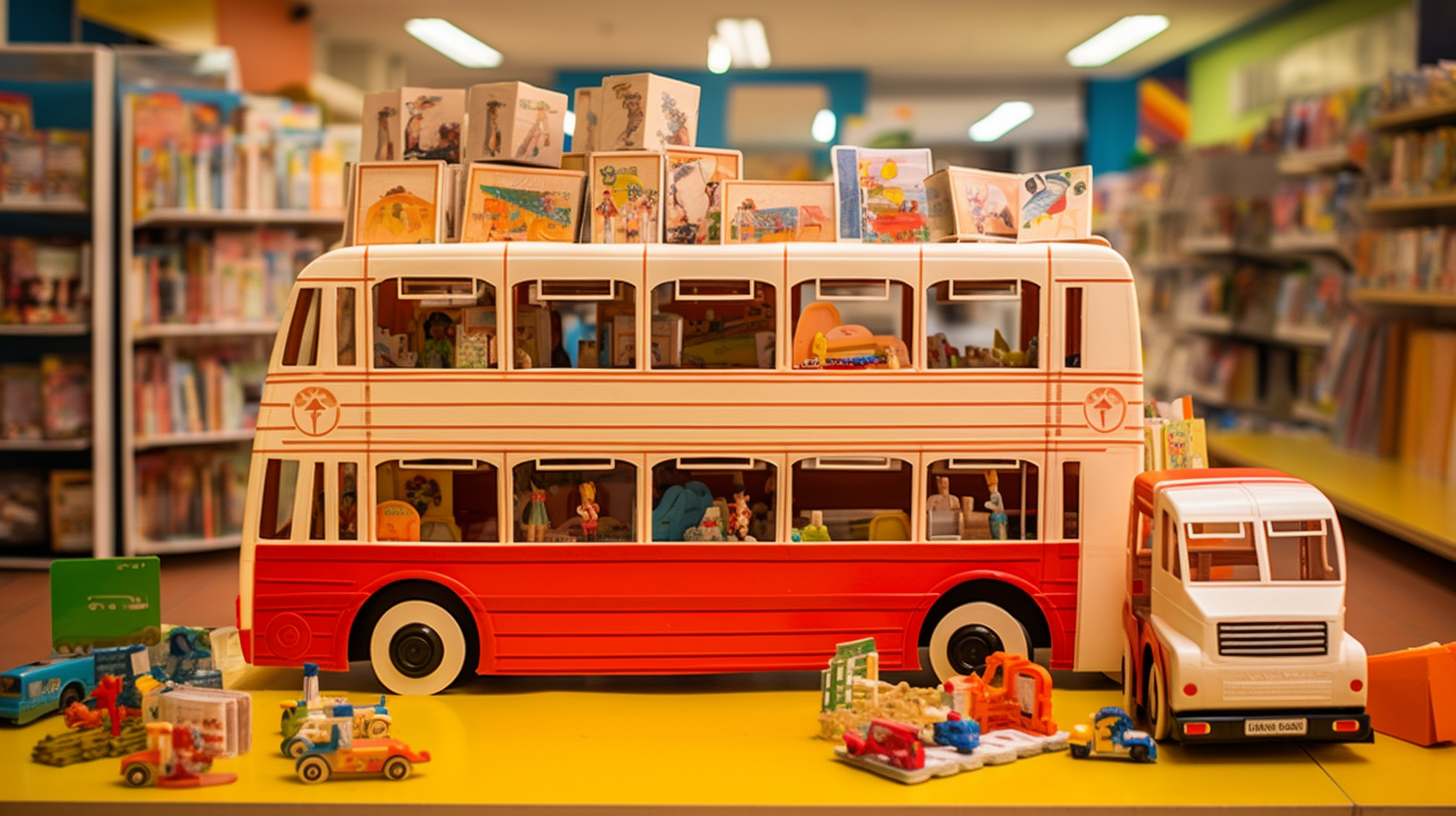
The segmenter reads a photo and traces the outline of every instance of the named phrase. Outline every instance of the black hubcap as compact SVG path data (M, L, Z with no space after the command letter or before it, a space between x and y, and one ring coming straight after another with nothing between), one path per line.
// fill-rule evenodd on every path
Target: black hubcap
M444 649L443 642L437 632L427 625L416 623L403 627L393 635L390 645L390 654L393 665L400 673L413 678L421 678L429 675L438 668L443 659Z
M989 655L997 651L1004 651L1003 642L997 633L989 627L979 624L972 624L960 628L951 636L947 648L947 656L952 667L958 674L970 674L983 668Z

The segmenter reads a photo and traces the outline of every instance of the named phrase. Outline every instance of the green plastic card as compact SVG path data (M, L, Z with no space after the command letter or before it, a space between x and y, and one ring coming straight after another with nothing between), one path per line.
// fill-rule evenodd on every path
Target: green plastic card
M60 559L53 562L50 571L53 649L60 654L88 653L92 648L121 646L139 643L151 646L160 642L160 560L154 556L134 558L82 559Z

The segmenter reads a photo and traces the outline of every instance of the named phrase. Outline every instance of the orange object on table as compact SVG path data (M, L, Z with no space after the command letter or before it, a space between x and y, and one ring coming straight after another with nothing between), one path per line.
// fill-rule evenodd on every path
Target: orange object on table
M1374 730L1423 746L1456 740L1456 641L1442 645L1434 644L1368 657L1368 675L1367 710Z

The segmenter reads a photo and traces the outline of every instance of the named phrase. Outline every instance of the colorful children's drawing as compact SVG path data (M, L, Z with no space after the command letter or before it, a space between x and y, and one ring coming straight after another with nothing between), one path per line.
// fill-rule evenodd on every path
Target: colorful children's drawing
M593 153L590 157L593 211L592 216L591 243L658 243L661 239L660 207L663 172L663 159L660 153L640 152Z
M916 243L928 241L930 235L925 179L930 174L931 155L928 149L878 149L838 146L832 150L837 194L841 208L840 238L879 243Z
M645 119L645 110L641 93L634 90L630 84L623 82L614 85L612 89L615 96L626 115L626 126L616 138L617 144L633 147L642 145L641 132Z
M737 151L669 148L666 154L667 178L664 206L665 212L666 242L680 244L721 244L722 222L722 182L740 177L741 153Z
M1018 235L1019 181L1017 175L972 171L951 177L957 186L956 206L962 214L961 229L967 232L967 225L978 235L993 238L1015 239Z
M688 113L679 109L678 103L671 93L664 91L660 94L662 102L661 107L665 129L658 131L657 135L660 142L665 145L680 146L686 146L692 143L691 135L687 124Z
M470 167L462 242L501 241L545 241L572 242L577 234L585 176L584 172L481 164Z
M542 149L551 147L553 143L548 117L562 113L554 109L546 101L521 99L518 103L519 110L530 113L531 122L515 152L515 159L533 158L539 156Z
M835 193L833 182L778 182L729 180L723 182L723 212L726 225L722 242L731 244L800 241L835 241Z
M385 106L376 110L376 149L372 160L381 161L393 161L397 159L396 152L396 146L392 135L397 126L399 112L397 107L391 106Z
M1091 168L1085 165L1076 167L1024 175L1024 192L1021 198L1020 240L1036 240L1089 237L1091 229Z
M355 223L356 234L354 244L436 243L442 238L440 213L443 196L444 163L436 161L362 164L356 168Z
M1034 173L1018 174L951 166L925 180L930 203L932 240L982 240L1022 242L1045 240L1079 240L1091 237L1091 167L1086 165Z
M458 162L460 149L460 122L452 119L442 108L443 97L437 95L422 94L404 102L409 116L406 124L403 158L408 159L425 160L440 159L449 162Z
M490 158L495 158L499 156L501 150L502 134L499 118L499 110L505 104L498 100L491 100L485 103L487 110L484 131L483 155Z

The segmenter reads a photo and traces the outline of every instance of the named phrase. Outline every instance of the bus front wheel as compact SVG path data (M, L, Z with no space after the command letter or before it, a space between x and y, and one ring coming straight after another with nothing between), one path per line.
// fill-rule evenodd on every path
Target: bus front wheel
M930 639L930 657L933 671L942 682L953 676L970 674L983 668L988 657L996 651L1030 657L1030 640L1025 627L1017 618L1000 606L987 602L974 602L961 605L949 611L935 626Z
M450 612L435 603L419 600L408 600L397 603L385 611L373 628L370 640L370 658L377 680L395 694L430 695L443 690L455 680L464 666L467 647L462 627Z
M1155 660L1151 666L1150 679L1146 695L1146 710L1153 738L1160 741L1168 739L1171 734L1171 715L1166 694L1166 685L1162 669Z

